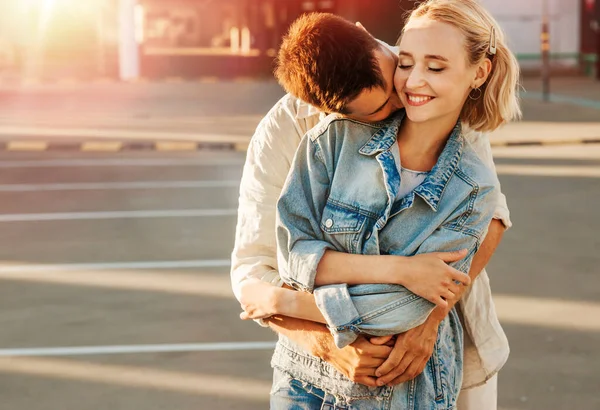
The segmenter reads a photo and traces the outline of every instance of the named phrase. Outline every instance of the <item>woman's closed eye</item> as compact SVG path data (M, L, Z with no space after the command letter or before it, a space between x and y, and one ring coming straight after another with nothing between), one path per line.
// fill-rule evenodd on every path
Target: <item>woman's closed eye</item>
M433 72L439 73L443 71L444 71L445 68L429 67L428 66L428 70L429 70Z
M445 70L445 68L429 67L428 66L428 70L437 73L439 73ZM414 66L410 65L403 65L401 64L397 66L402 70L407 70L412 68Z

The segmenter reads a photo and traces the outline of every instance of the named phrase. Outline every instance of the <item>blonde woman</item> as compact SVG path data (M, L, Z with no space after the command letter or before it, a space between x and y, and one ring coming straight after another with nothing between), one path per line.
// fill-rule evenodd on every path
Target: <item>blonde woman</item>
M354 286L348 286L342 271L333 285L314 288L320 262L327 249L367 255L412 255L430 252L467 250L462 259L450 264L465 275L492 219L498 193L496 176L488 169L462 135L464 125L476 131L491 131L520 114L516 93L518 66L496 21L474 0L429 0L415 9L408 19L399 43L399 66L393 83L405 108L387 120L376 123L365 123L339 115L332 115L306 135L301 143L278 205L279 272L289 286L306 292L282 290L273 313L327 323L339 347L349 344L361 334L380 336L397 334L419 325L428 317L437 303L447 302L450 312L440 325L435 349L425 371L414 380L392 387L371 388L356 385L339 374L327 372L292 343L279 343L273 361L275 372L271 403L273 409L319 409L326 404L332 408L375 409L455 409L461 385L463 348L462 327L453 305L460 288L456 282L427 277L407 279L402 285L370 284L368 274Z

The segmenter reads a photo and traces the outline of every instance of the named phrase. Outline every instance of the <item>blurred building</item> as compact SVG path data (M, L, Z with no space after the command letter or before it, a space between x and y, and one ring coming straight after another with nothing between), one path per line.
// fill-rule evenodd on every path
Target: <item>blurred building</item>
M391 42L395 41L401 25L403 10L410 9L410 1L378 0L378 7L373 7L373 1L354 0L167 0L138 0L142 9L144 25L140 64L143 75L150 78L175 76L192 77L217 75L223 77L269 75L272 71L272 63L281 38L292 21L303 13L317 11L338 13L354 21L359 18L376 34Z
M336 13L352 21L360 21L377 37L389 43L395 43L400 33L406 12L414 6L416 0L85 0L0 0L0 76L7 73L38 78L76 78L120 77L125 79L216 76L220 77L271 76L274 57L281 38L292 21L304 12L321 11ZM541 64L540 31L543 1L549 5L553 62L591 73L600 46L598 22L600 13L600 0L481 0L500 22L507 33L511 46L525 68L536 68Z

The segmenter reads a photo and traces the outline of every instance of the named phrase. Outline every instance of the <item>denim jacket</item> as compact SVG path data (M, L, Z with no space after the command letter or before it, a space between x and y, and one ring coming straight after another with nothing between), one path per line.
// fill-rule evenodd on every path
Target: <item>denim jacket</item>
M288 94L277 102L259 124L251 140L247 154L240 186L238 216L234 248L232 253L231 280L234 293L239 300L244 282L248 279L258 279L279 286L283 284L278 272L276 230L276 206L300 143L306 133L318 125L327 116L315 108ZM503 367L510 353L508 341L500 323L494 306L488 273L484 268L466 291L457 306L465 334L464 345L463 390L481 385L491 378ZM490 142L491 135L463 128L463 135L466 141L491 171L496 172ZM512 225L506 198L500 191L494 218L502 222L508 230Z
M365 124L333 114L306 135L300 145L277 207L278 262L281 278L296 289L313 292L338 346L342 347L354 341L360 333L379 335L401 333L422 323L435 307L429 302L413 294L402 286L390 285L328 286L314 289L314 280L318 263L327 248L349 253L372 254L389 254L409 256L422 253L468 249L468 257L452 265L467 274L473 257L484 238L498 199L497 178L465 141L459 124L454 128L436 165L421 185L399 201L395 200L400 181L400 176L390 149L396 142L397 132L406 112L401 111L390 119L376 124ZM396 389L407 389L407 393L393 396L406 401L407 395L413 397L415 409L440 409L453 408L462 380L462 328L454 310L440 327L434 355L428 364L431 372L425 372L415 381L419 388L409 395L410 384ZM282 336L272 364L297 378L349 399L372 395L374 399L385 397L385 391L349 384L336 374L330 375L314 363L307 367L296 355L304 353Z

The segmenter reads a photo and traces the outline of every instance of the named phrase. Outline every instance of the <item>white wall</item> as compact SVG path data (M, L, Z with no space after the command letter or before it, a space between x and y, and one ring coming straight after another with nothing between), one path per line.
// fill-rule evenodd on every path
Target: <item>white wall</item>
M507 35L511 49L516 54L540 54L540 39L542 8L543 0L480 0L483 5L494 15ZM581 9L579 0L547 0L550 13L550 40L552 53L578 53L580 49L580 17ZM539 65L539 62L523 62L524 65ZM571 60L570 64L576 64L576 60Z

